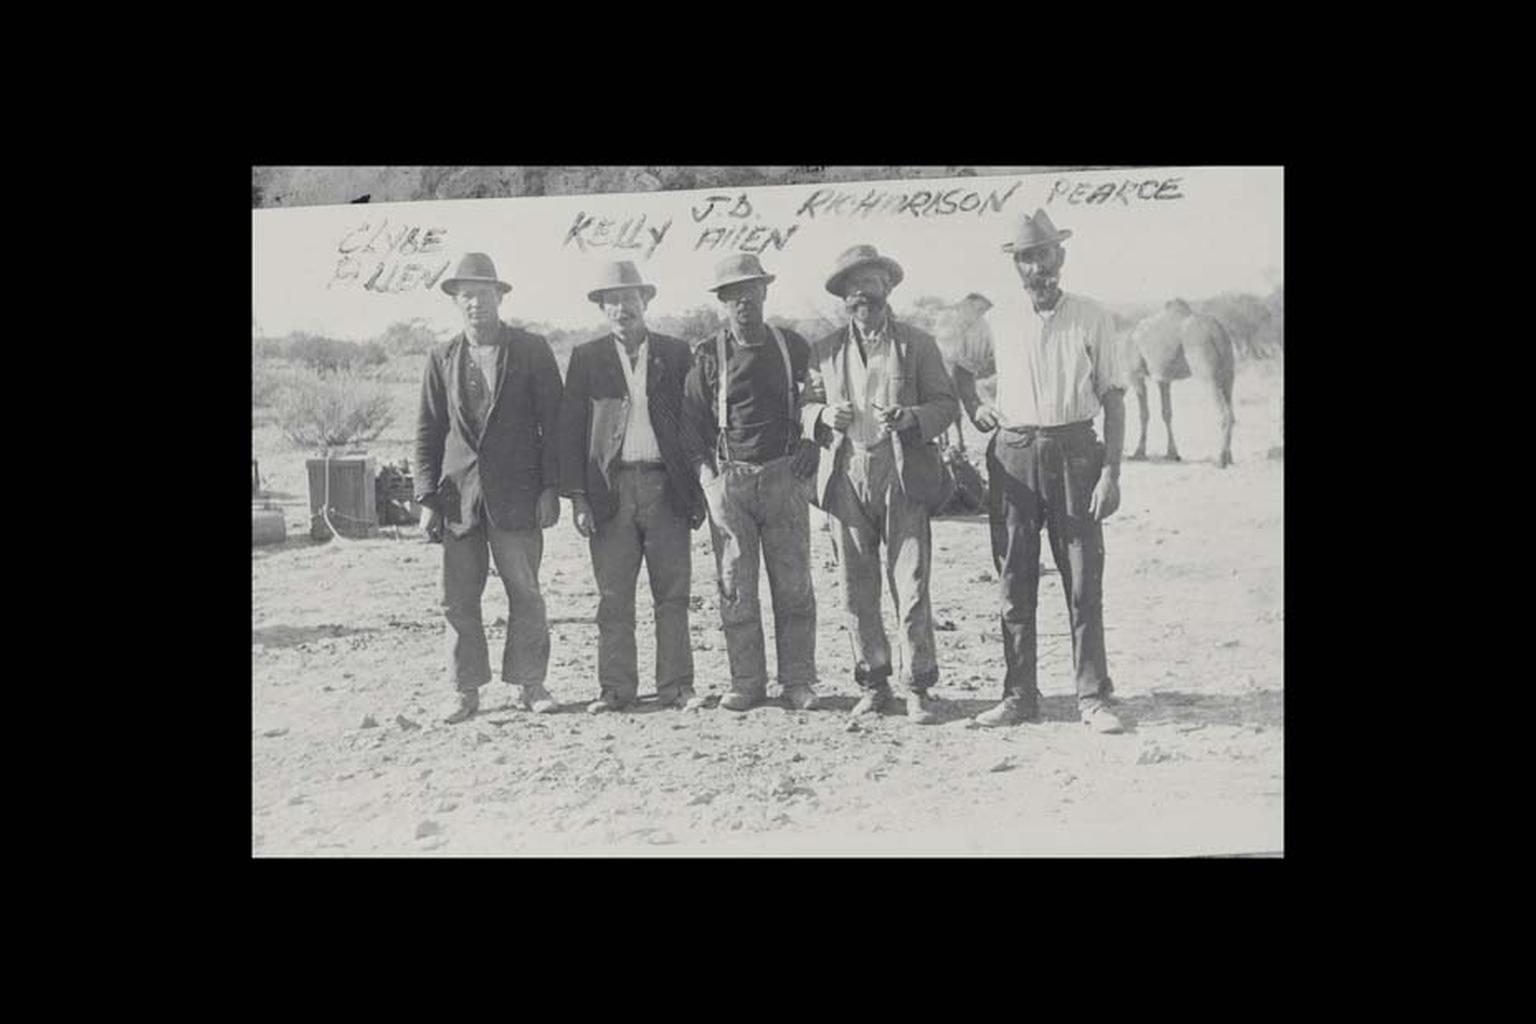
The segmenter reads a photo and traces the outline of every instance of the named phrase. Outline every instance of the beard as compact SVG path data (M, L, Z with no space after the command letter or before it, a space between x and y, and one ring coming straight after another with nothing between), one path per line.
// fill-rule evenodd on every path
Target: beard
M883 299L875 296L863 296L847 301L847 309L852 318L867 321L877 320L885 309L885 303Z

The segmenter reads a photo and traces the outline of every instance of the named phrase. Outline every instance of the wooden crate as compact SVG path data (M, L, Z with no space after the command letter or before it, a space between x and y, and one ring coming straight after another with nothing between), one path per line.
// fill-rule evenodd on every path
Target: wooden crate
M327 464L329 468L329 513L331 524L342 536L355 539L375 536L378 528L375 488L376 478L375 463L371 457L359 455L343 455L326 459L314 458L306 460L311 518L311 538L318 540L330 539L332 533L320 511L327 498Z

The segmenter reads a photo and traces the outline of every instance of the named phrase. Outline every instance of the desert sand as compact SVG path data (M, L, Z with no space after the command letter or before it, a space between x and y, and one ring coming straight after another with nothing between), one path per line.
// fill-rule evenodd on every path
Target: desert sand
M1217 470L1215 408L1196 381L1175 385L1175 431L1185 461L1125 463L1121 510L1106 523L1106 631L1110 668L1127 734L1094 735L1076 719L1066 608L1047 550L1038 621L1045 722L1004 730L976 730L968 720L1000 697L1002 666L995 574L984 517L935 520L932 588L945 712L942 725L912 727L898 711L846 729L857 690L831 541L812 510L820 688L829 709L796 713L774 700L743 715L716 708L687 713L643 703L632 713L590 716L583 707L597 695L595 594L586 547L571 525L568 501L547 537L542 575L553 637L548 687L563 708L551 716L512 709L500 679L483 688L481 714L452 727L434 720L445 695L445 629L438 604L440 551L407 527L356 542L310 542L303 459L260 416L253 424L253 452L290 532L285 544L252 548L252 855L1141 854L1279 853L1284 849L1283 459L1269 457L1279 438L1283 360L1239 364L1232 468ZM692 629L698 690L719 698L728 680L706 528L694 532ZM402 418L369 451L383 462L409 454L414 382L400 372ZM483 604L494 667L505 636L506 597L493 574ZM653 693L649 595L643 572L637 610L643 698ZM1154 391L1148 452L1164 450ZM1128 397L1128 449L1135 445L1135 401Z

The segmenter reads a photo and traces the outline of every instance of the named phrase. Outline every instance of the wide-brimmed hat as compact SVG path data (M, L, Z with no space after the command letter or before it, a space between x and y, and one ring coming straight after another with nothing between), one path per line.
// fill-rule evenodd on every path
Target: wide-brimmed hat
M1013 253L1056 243L1069 238L1072 234L1071 230L1058 231L1043 209L1038 208L1033 215L1021 214L1015 223L1010 240L1002 245L1002 251Z
M646 300L650 301L655 295L657 290L654 286L643 281L634 261L609 261L602 266L595 286L588 291L588 299L594 302L600 302L600 297L604 292L627 288L637 288L641 290Z
M842 285L847 275L859 268L871 265L876 265L887 271L891 278L891 287L894 288L904 278L904 273L900 265L888 257L880 255L873 245L857 245L843 252L838 258L835 270L825 283L827 291L840 297L844 294Z
M455 294L457 284L473 282L495 284L504 294L513 290L511 285L499 279L493 261L486 253L472 252L463 255L452 276L440 283L441 290L450 295Z
M756 255L750 254L732 254L716 264L714 269L715 281L707 290L716 292L729 285L746 281L759 280L770 283L776 279L775 275L766 273Z

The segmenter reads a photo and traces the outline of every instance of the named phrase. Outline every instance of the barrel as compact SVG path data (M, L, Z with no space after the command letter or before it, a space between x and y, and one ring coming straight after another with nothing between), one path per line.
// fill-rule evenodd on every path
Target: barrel
M252 508L252 546L280 543L286 541L286 523L282 510Z

